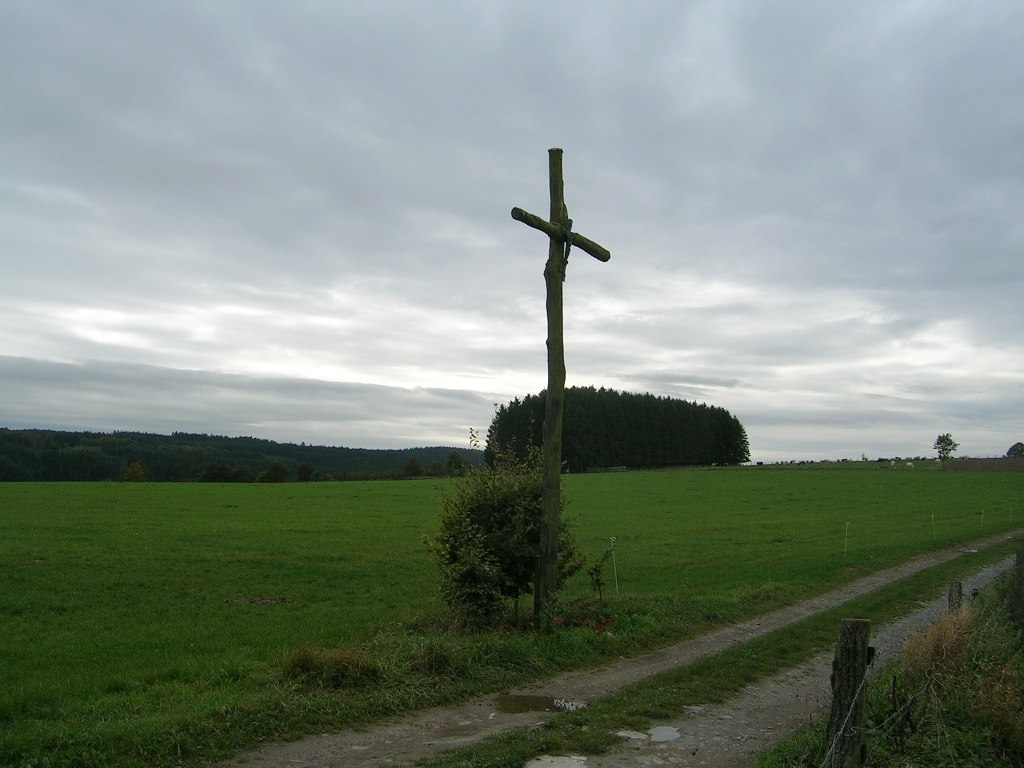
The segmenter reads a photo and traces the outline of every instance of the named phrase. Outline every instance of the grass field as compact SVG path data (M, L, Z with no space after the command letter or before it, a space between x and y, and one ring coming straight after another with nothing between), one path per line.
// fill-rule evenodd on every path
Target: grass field
M754 469L567 476L565 489L578 540L592 560L616 537L617 641L603 646L585 634L547 642L503 632L499 638L447 638L438 629L434 566L421 541L436 530L440 485L434 481L263 485L150 484L5 484L0 494L0 765L31 765L153 765L210 759L255 740L342 725L386 712L500 686L509 681L642 648L786 604L921 553L1024 526L1024 474L888 470L865 465L859 468L787 470ZM283 659L300 647L355 648L392 665L380 674L404 680L402 688L379 685L374 698L362 690L301 687L283 673ZM593 594L585 575L567 588L567 597ZM616 592L610 570L605 594Z

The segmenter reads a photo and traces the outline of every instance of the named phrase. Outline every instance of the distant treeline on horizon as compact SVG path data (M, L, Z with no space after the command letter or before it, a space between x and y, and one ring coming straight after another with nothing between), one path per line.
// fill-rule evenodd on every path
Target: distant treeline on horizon
M124 431L101 433L0 427L0 482L55 481L149 481L270 482L383 479L461 475L503 450L524 456L529 446L541 446L546 397L543 391L499 406L488 430L486 450L431 447L385 450L279 443L265 439L175 432L170 435ZM724 408L649 394L636 394L595 387L573 387L566 390L563 414L563 468L573 473L615 468L646 469L679 466L737 465L750 461L748 438L741 422Z
M742 464L750 460L748 437L741 422L724 408L655 395L628 393L605 388L573 387L564 391L562 465L570 472L583 472L606 468L646 469L679 466L725 466ZM511 401L497 409L488 432L486 453L489 462L497 451L506 450L522 457L529 446L541 446L546 392Z
M250 437L233 437L175 432L169 435L134 432L97 433L0 427L0 481L209 481L213 482L361 480L460 474L484 461L482 450L430 447L387 450L321 446L277 442Z

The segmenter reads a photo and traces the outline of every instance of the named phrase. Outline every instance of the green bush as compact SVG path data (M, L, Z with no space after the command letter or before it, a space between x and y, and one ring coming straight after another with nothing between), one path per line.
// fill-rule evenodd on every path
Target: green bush
M538 553L542 507L542 470L539 451L531 451L525 460L506 454L498 454L492 466L471 472L460 481L454 493L442 496L439 533L425 543L439 562L441 595L458 622L472 629L496 624L514 603L517 613L519 600L526 593L532 592ZM562 582L582 568L582 558L569 526L562 520L559 535L559 575Z

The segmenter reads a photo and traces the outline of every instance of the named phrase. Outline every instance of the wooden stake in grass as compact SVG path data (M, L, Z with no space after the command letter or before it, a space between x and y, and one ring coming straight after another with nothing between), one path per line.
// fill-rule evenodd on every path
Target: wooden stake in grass
M534 612L538 627L548 629L553 618L548 608L555 594L558 576L558 543L560 523L560 488L562 429L565 377L563 333L563 288L570 249L573 245L601 261L608 262L611 254L600 245L572 231L572 224L564 201L561 148L551 148L549 152L550 215L548 222L519 208L512 208L511 217L547 234L549 238L549 253L544 272L546 287L548 374L545 417L543 425L543 470L542 515L537 569L534 587Z
M619 597L619 587L617 573L617 565L615 557L615 551L616 537L612 536L610 540L611 542L611 556L613 564L613 570L616 593L616 597Z
M961 581L950 582L947 588L947 614L953 614L958 612L962 609L963 603L963 586Z

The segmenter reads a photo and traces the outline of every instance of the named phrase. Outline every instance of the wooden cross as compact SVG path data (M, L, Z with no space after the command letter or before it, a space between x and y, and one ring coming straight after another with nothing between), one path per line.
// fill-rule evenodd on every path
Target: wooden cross
M543 469L542 514L537 569L534 586L534 615L538 627L549 630L553 619L549 609L554 597L558 578L558 552L560 521L560 485L565 374L563 331L563 287L570 248L574 246L605 263L611 258L610 251L573 231L564 200L561 148L551 148L549 152L550 217L547 221L520 208L512 208L511 217L549 235L549 253L544 272L546 287L548 374L545 417L543 427Z

